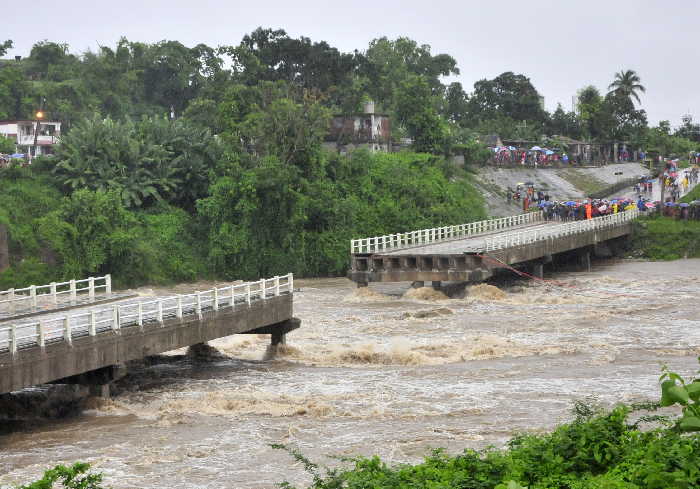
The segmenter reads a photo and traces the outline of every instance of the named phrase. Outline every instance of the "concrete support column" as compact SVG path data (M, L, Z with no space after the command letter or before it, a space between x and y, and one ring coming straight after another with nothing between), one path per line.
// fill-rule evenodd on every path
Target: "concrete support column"
M591 256L589 251L583 251L579 257L581 270L590 272L591 270Z
M91 396L107 399L111 398L110 389L110 384L103 384L99 385L89 385L89 391Z
M441 281L432 281L431 284L433 289L436 290L440 290L441 288Z
M411 285L412 288L420 288L424 287L424 282L422 281L413 281Z
M543 270L544 264L542 263L537 262L532 265L532 271L533 276L534 276L541 279L543 278Z
M357 284L357 288L368 287L368 282L356 282Z
M271 335L271 346L276 346L282 344L282 345L286 344L286 333L285 333L281 331L274 331Z

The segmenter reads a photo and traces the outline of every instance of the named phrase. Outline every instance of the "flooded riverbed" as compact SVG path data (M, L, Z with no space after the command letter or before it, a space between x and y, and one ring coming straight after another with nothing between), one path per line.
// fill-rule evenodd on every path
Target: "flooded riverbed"
M587 273L560 273L553 277L562 287L526 282L469 287L464 298L450 299L427 288L417 292L403 284L377 285L361 290L345 279L298 280L294 314L302 320L302 328L288 335L288 344L275 352L268 351L269 337L240 335L211 342L226 356L202 365L179 358L133 372L122 384L125 390L110 401L91 400L87 410L72 419L41 423L33 428L0 436L0 488L29 481L54 464L88 461L105 474L107 484L115 488L270 488L285 480L301 485L309 480L302 467L286 454L269 447L276 442L296 447L316 462L338 464L326 456L379 455L392 462L416 461L437 446L452 452L503 444L516 432L546 430L569 418L573 400L592 398L607 404L657 398L660 365L667 364L685 375L696 372L700 341L700 259L668 263L608 262Z

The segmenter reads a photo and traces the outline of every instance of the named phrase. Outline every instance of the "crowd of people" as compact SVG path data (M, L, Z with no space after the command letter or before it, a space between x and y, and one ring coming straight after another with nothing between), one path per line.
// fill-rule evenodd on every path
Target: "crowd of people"
M654 204L645 199L641 198L636 201L626 198L619 199L587 199L576 201L542 201L537 205L542 209L545 220L564 221L562 222L571 221L583 220L615 214L636 208L643 212L655 207Z
M533 168L554 166L558 163L569 165L574 163L580 165L581 161L580 155L571 160L566 152L539 147L535 146L530 149L521 149L510 146L503 146L491 148L494 153L491 162L497 166L506 166L517 165L535 167Z

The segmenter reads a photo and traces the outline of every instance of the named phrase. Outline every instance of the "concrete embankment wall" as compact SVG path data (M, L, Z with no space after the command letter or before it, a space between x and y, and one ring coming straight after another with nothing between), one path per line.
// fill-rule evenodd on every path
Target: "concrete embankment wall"
M581 168L556 168L537 169L528 167L524 168L508 168L486 167L479 168L476 174L475 183L484 196L488 214L492 216L503 216L516 214L520 207L512 203L507 203L506 196L508 188L514 189L518 183L534 182L536 189L547 191L553 200L585 198L592 193L591 189L601 190L623 181L648 173L648 169L639 163L619 163L601 167Z

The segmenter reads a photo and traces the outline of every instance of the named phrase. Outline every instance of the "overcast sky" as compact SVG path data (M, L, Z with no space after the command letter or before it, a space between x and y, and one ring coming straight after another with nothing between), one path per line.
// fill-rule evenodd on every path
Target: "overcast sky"
M432 46L432 53L448 53L456 59L461 72L459 79L469 92L476 80L494 77L507 70L525 74L545 98L547 109L553 111L560 102L569 110L576 90L591 82L604 92L617 70L636 69L647 89L641 100L652 124L665 119L678 126L682 114L690 113L700 121L700 70L697 52L700 3L695 0L502 0L498 1L446 0L394 0L333 2L326 0L271 1L205 0L70 0L62 1L33 0L28 2L9 2L2 6L0 40L13 39L15 46L10 55L27 55L33 43L44 39L68 43L72 52L81 52L102 45L113 46L120 37L148 42L170 39L192 46L201 42L212 46L237 44L244 34L260 26L285 29L291 37L307 36L316 41L324 40L343 51L364 50L370 40L383 36L395 38L403 35Z

